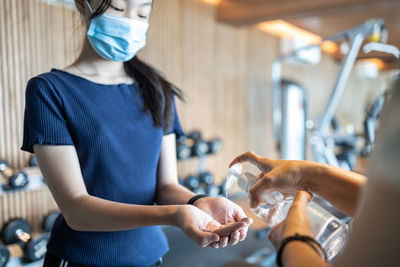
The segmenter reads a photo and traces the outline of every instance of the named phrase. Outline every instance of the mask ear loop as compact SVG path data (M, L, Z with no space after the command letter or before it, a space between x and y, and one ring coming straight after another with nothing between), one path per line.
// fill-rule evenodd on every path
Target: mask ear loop
M89 10L91 13L93 15L95 11L94 11L92 7L88 1L89 0L85 0L86 3L89 9ZM81 17L83 21L85 28L87 27L86 22L86 21L85 17L81 14Z
M89 0L85 0L86 3L91 13L94 14L95 11L94 11L92 7L88 1Z
M87 24L86 26L86 21L84 16L81 14L80 13L81 18L85 28L86 28Z

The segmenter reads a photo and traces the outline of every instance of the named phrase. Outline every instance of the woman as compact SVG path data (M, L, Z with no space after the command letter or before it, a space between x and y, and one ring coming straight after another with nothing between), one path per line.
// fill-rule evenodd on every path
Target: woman
M388 96L381 114L377 139L374 150L369 161L367 172L368 182L366 177L340 168L308 161L274 160L261 157L251 152L236 157L230 165L241 162L251 162L261 170L260 179L249 191L251 199L250 205L256 208L262 201L262 196L265 192L279 190L285 195L296 195L285 221L270 230L269 238L278 250L278 255L277 259L281 266L289 267L293 266L300 267L305 266L325 267L330 265L324 260L324 252L313 242L310 222L306 212L306 203L311 199L311 195L305 191L317 194L348 215L353 217L354 223L349 242L344 251L335 261L334 266L347 267L361 266L365 267L386 266L400 266L399 252L400 236L399 226L400 222L399 204L400 200L400 167L399 163L400 155L400 122L399 118L400 110L400 80L398 80ZM295 235L306 236L308 240L302 239Z
M44 178L62 213L56 220L48 245L44 266L151 266L168 251L166 238L158 225L171 225L179 227L189 237L202 246L224 247L228 244L233 245L245 238L251 220L247 218L241 208L226 199L195 195L177 183L175 135L183 135L174 103L174 95L181 99L181 92L152 68L138 59L135 54L146 44L146 35L152 2L148 0L75 0L75 4L86 25L87 33L83 49L78 59L70 66L62 70L53 69L30 80L27 84L23 150L35 153ZM227 223L231 226L215 231L210 231Z

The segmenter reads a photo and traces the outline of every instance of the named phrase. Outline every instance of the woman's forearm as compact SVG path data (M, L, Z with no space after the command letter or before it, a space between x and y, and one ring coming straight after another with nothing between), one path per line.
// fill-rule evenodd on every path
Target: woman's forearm
M68 225L73 229L79 231L102 231L100 232L127 230L140 227L159 225L176 225L176 216L179 210L180 206L157 206L135 205L120 203L106 200L95 197L89 195L85 195L78 198L71 202L70 207L65 207L63 213Z
M186 204L190 198L194 196L195 194L184 187L176 183L171 183L160 187L157 191L157 198L156 200L157 204L162 205L169 205Z
M303 175L304 189L314 193L320 196L345 213L350 216L354 216L357 210L358 205L358 201L362 193L365 184L367 180L365 176L333 166L312 162L307 162L305 166Z

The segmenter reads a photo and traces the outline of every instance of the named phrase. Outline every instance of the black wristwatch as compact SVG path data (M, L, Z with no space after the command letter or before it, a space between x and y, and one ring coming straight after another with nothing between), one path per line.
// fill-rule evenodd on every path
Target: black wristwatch
M194 205L194 202L201 198L207 197L211 196L207 194L200 194L193 196L187 203L187 204L192 205Z

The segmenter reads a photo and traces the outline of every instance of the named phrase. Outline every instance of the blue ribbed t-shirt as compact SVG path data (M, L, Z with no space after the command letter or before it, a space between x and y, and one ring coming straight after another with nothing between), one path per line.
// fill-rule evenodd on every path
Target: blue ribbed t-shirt
M33 153L33 144L62 145L73 145L76 149L85 185L89 194L107 200L130 204L150 205L154 204L156 189L156 175L162 140L164 133L163 128L154 126L151 112L143 112L143 102L137 83L108 85L96 83L60 70L52 69L51 71L32 78L27 84L23 144L21 149ZM74 231L68 225L61 214L57 219L52 231L47 250L54 255L75 263L93 266L150 266L168 251L168 244L164 234L159 226L145 227L126 231L102 232ZM174 116L173 129L167 133L183 134L173 100Z

